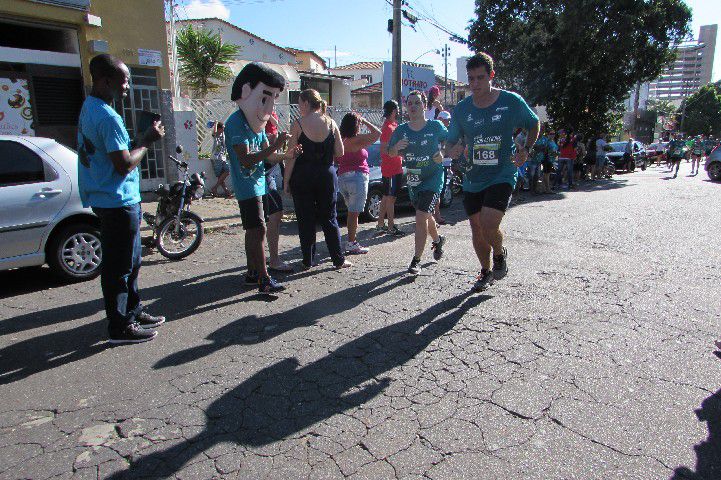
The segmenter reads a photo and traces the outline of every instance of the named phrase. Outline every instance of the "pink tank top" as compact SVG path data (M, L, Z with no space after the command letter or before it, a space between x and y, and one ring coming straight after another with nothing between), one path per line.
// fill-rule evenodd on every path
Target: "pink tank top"
M368 157L368 153L366 149L362 149L355 152L347 152L342 156L337 158L336 160L339 166L337 174L341 175L348 172L353 172L355 171L367 174L369 173L369 169L367 161Z

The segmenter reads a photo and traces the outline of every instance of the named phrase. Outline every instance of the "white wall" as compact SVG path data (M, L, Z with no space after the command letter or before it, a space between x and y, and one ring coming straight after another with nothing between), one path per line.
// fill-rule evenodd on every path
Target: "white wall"
M333 105L337 107L347 108L351 108L351 86L349 81L346 86L346 82L341 80L332 80L333 98Z
M466 64L469 57L459 57L456 62L457 70L457 75L456 77L457 81L468 84L468 77L466 68Z
M242 47L236 58L240 60L256 61L281 64L287 64L295 66L295 56L289 52L286 51L245 33L219 20L196 20L192 21L179 23L179 29L190 23L195 27L199 27L219 33L224 42Z
M361 78L361 75L372 75L372 80L368 83L377 83L383 81L383 72L382 67L375 69L329 69L330 73L336 75L349 76L353 76L355 81Z

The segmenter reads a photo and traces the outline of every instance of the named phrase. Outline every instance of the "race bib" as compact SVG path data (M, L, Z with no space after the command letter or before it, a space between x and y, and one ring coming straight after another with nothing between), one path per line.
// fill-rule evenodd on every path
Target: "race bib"
M416 187L421 184L421 169L413 169L409 168L407 171L407 185L410 187Z
M498 165L499 161L499 156L500 144L496 143L486 143L484 144L474 144L472 161L474 165L483 166L491 166Z

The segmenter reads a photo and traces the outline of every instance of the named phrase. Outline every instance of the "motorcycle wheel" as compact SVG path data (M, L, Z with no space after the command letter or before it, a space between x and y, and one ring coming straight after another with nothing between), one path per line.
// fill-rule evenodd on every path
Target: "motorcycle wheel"
M180 219L180 226L176 235L176 227L177 223L175 217L170 217L163 221L158 230L156 242L156 246L159 252L167 258L175 260L181 259L186 257L193 253L201 244L204 234L202 223L196 219L188 216L182 216Z

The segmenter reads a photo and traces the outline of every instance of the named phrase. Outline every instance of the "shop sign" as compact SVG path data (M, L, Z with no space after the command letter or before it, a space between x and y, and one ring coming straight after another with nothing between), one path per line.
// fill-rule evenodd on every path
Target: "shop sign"
M33 113L31 105L29 88L27 79L17 78L13 79L0 77L0 135L34 135Z

